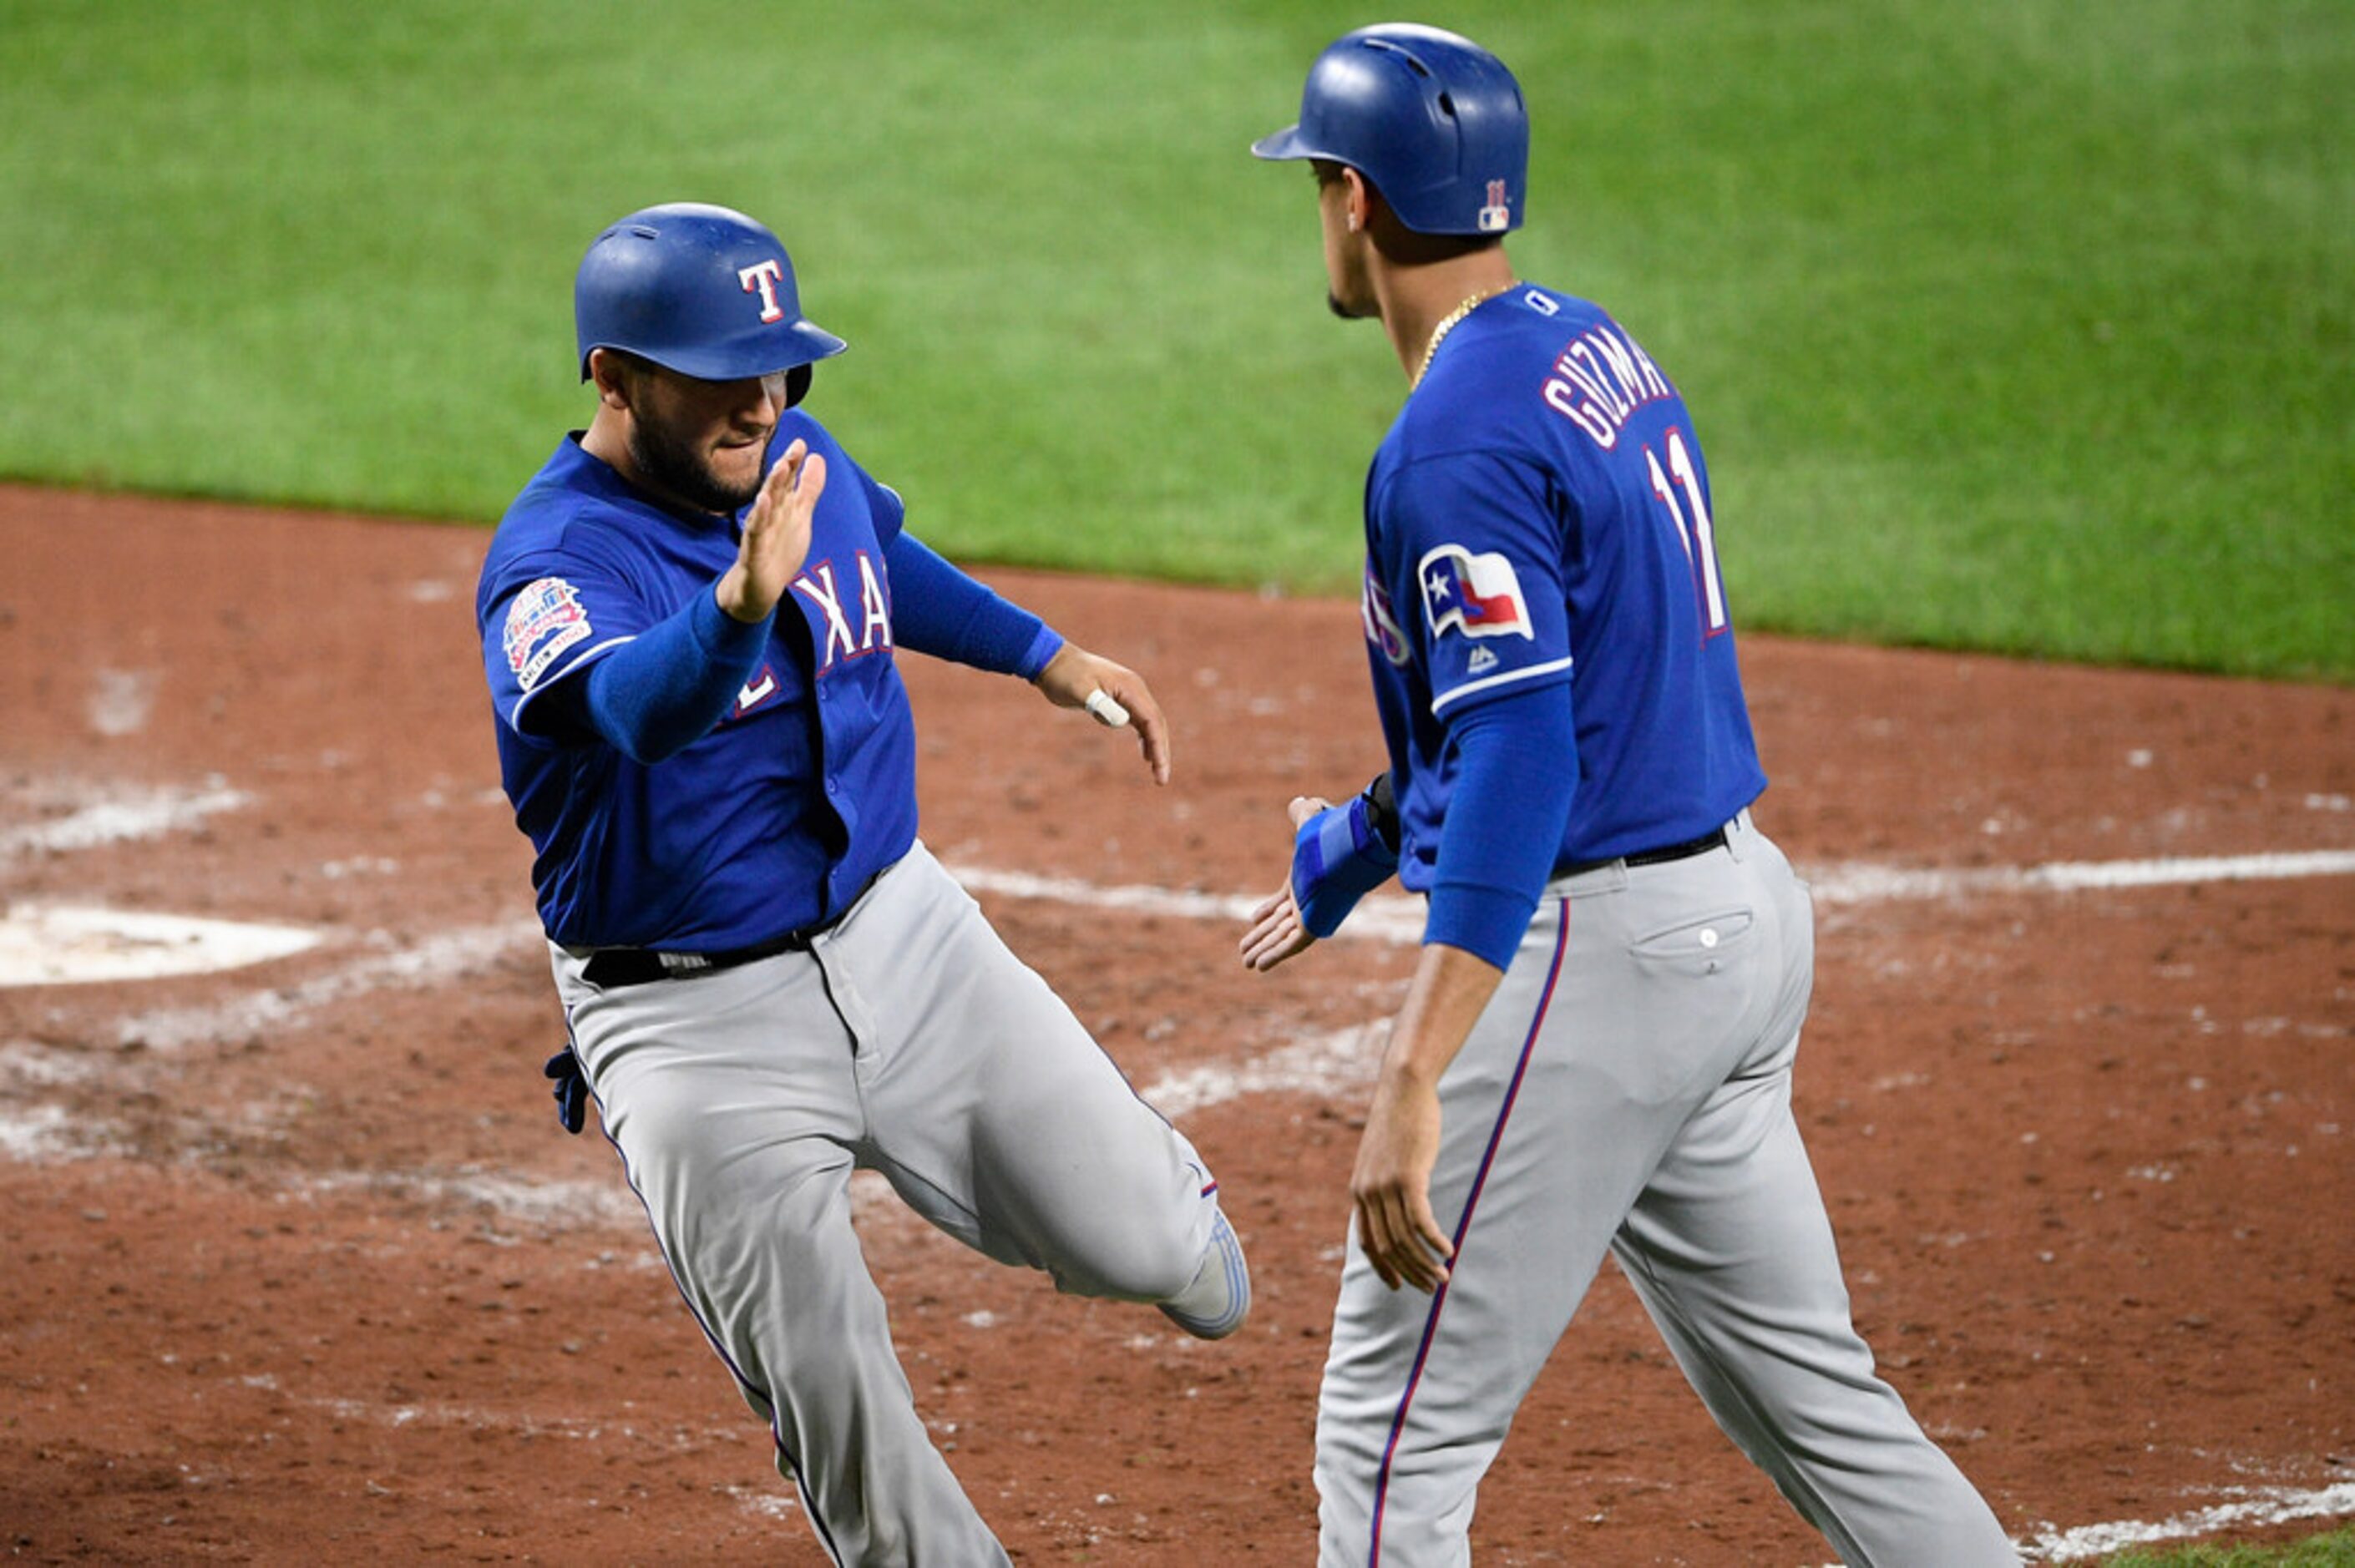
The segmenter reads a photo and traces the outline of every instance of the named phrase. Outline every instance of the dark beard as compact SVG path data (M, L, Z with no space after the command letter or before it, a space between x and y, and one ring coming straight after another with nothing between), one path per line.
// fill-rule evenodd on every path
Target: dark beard
M751 503L760 492L759 475L741 485L729 485L719 479L700 454L643 418L633 423L629 437L629 453L640 480L647 486L706 512L720 514L731 514Z
M1370 313L1359 313L1346 306L1337 294L1328 291L1327 298L1328 309L1334 316L1344 321L1364 319Z

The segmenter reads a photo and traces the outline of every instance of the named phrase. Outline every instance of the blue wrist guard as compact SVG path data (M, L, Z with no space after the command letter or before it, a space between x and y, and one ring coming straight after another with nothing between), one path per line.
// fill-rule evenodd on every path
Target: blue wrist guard
M1387 880L1398 868L1398 855L1376 826L1370 790L1342 805L1329 807L1308 819L1296 832L1290 886L1305 928L1319 938L1331 936L1363 895Z

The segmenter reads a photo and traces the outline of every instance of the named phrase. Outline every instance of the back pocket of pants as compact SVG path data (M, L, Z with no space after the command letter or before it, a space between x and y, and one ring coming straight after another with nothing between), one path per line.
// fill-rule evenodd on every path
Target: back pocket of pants
M1739 907L1684 919L1674 925L1639 937L1629 945L1632 955L1646 967L1697 976L1717 973L1744 953L1756 935L1756 919L1752 908Z

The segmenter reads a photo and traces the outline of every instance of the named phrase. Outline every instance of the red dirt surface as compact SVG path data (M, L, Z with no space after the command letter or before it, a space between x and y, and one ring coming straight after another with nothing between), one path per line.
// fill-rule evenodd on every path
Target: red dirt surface
M561 1024L530 916L527 849L500 800L470 609L483 532L0 488L0 890L8 899L303 924L328 934L306 954L220 974L0 992L0 1550L44 1562L824 1561L754 1423L677 1301L602 1139L561 1136L538 1071ZM1943 871L2355 848L2355 693L1750 639L1745 671L1773 787L1755 815L1825 888L1817 1009L1798 1069L1798 1107L1842 1241L1859 1319L1891 1376L2016 1532L2181 1514L2252 1487L2316 1489L2355 1480L2355 884L2343 875L2076 892L1962 882L1940 895L1835 899L1849 864ZM1146 1308L1069 1300L931 1232L884 1195L860 1219L921 1407L980 1507L1021 1563L1306 1563L1314 1554L1311 1430L1363 1087L1349 1081L1232 1097L1186 1114L1252 1253L1260 1300L1238 1341L1197 1345ZM912 658L926 838L951 865L1220 894L1258 892L1282 873L1290 794L1353 789L1380 760L1353 606L1010 573L984 574L1083 641L1146 673L1178 727L1177 780L1154 790L1125 738L1047 707L1022 685ZM1711 1428L1617 1276L1606 1271L1530 1400L1483 1492L1475 1548L1484 1563L1815 1563L1829 1551ZM986 895L991 915L1143 1086L1380 1018L1399 996L1411 948L1337 941L1269 978L1239 968L1231 923ZM247 794L192 831L70 851L30 845L25 831L129 789Z

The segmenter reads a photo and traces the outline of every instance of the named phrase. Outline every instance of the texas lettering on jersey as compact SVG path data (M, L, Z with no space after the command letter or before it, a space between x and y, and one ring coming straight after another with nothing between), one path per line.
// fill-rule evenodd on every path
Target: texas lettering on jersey
M1390 593L1376 574L1374 564L1369 560L1366 566L1361 600L1361 619L1367 638L1391 665L1404 667L1412 657L1411 648L1397 620Z
M822 620L824 638L816 673L823 674L840 658L847 659L893 647L887 597L872 557L863 549L856 553L858 599L856 607L860 618L860 629L855 638L843 596L850 584L838 580L835 561L819 562L794 580L793 588L814 607Z
M726 717L730 721L740 718L776 694L780 689L780 683L772 666L764 662L756 676L741 687L737 699Z

